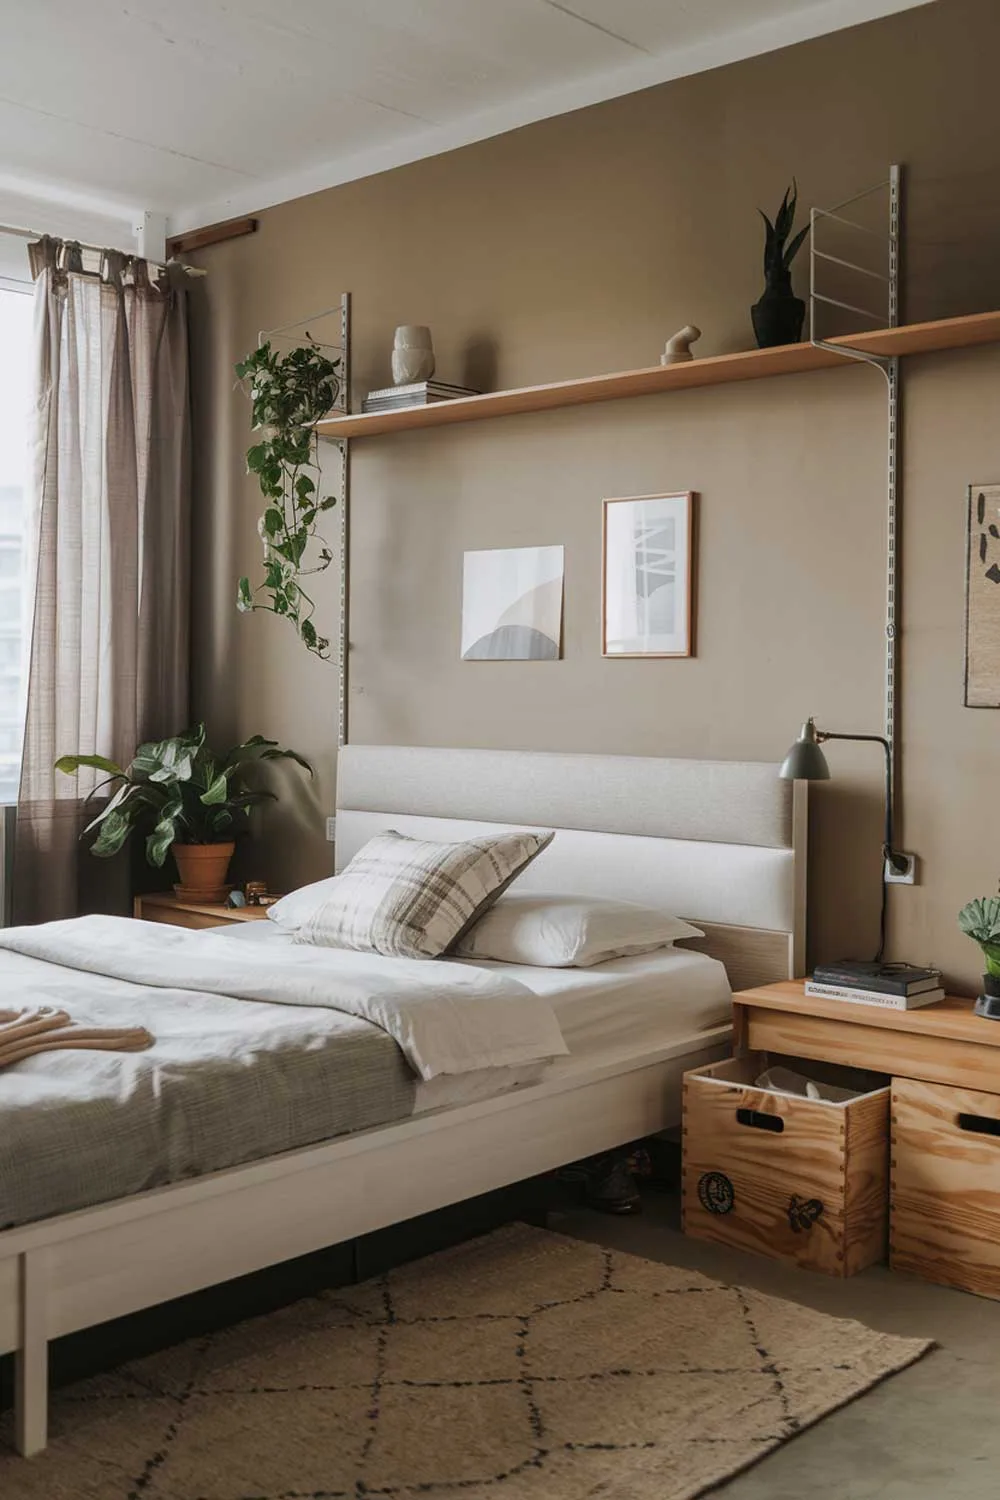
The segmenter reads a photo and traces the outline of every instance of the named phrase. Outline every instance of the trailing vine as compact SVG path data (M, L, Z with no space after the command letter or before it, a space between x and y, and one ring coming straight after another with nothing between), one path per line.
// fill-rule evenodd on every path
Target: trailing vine
M290 620L306 647L322 659L330 659L330 638L319 634L314 623L315 601L302 585L303 578L326 570L334 553L318 530L318 518L337 504L336 496L321 497L317 436L312 424L336 405L341 392L340 358L327 358L308 333L306 343L281 356L266 342L234 367L238 378L249 383L253 427L264 434L247 451L247 471L255 476L267 505L257 525L263 548L264 579L254 587L245 575L238 582L237 608L245 613L263 609Z

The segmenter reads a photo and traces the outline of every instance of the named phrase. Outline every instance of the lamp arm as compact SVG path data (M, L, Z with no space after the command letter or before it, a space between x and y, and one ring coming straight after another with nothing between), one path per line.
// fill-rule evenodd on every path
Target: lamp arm
M900 874L906 869L906 862L895 851L893 841L892 760L891 748L887 739L881 736L866 734L848 734L816 730L817 741L840 740L874 743L880 744L884 750L885 772L885 814L883 856Z

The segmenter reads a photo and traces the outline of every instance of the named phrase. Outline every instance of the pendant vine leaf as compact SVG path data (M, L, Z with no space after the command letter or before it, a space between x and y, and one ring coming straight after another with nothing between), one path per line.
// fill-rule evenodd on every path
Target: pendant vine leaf
M324 660L330 657L330 639L319 632L314 622L315 601L302 585L302 577L326 570L334 554L318 530L319 516L337 506L337 496L319 496L318 441L313 424L337 405L341 391L341 358L329 359L307 332L306 343L281 356L267 340L235 366L236 375L249 391L252 425L260 435L246 451L247 471L256 478L266 505L257 525L263 551L264 579L254 586L246 575L238 580L236 605L241 613L265 610L290 621L307 649Z

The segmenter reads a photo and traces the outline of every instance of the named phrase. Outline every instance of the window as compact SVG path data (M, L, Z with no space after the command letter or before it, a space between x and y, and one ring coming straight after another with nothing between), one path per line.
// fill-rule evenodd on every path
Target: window
M32 301L28 288L14 291L10 282L0 285L0 804L16 801L20 766L26 685L29 600L25 577L24 504L27 452L28 392L31 349Z

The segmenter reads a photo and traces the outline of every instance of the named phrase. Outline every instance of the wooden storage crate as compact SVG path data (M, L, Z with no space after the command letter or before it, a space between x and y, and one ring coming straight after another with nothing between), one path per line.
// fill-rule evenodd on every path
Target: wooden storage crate
M686 1073L683 1094L683 1228L688 1235L752 1251L831 1275L849 1276L885 1258L888 1208L890 1090L884 1079L784 1058L780 1060L812 1076L870 1090L842 1104L805 1099L757 1089L752 1082L768 1065L766 1054L752 1053Z
M900 1078L892 1082L890 1261L893 1268L936 1282L1000 1300L1000 1096Z

